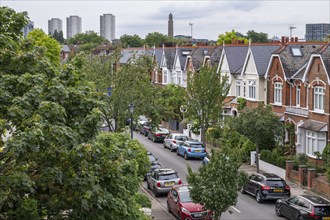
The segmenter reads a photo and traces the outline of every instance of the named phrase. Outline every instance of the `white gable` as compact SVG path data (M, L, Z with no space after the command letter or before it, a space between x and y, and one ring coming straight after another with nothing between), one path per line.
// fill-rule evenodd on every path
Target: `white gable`
M174 69L178 70L182 70L181 69L179 58L177 55L175 58L175 64Z
M229 67L228 62L225 54L223 57L223 59L221 65L221 73L229 73Z
M248 60L246 65L245 72L243 73L248 74L257 74L257 70L256 67L252 54L248 57Z

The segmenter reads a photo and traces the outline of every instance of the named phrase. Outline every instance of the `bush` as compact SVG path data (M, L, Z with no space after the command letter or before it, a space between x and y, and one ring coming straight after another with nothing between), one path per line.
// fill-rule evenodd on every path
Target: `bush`
M151 208L151 202L147 196L143 194L139 193L138 192L135 196L135 199L137 203L141 205L141 207L144 207Z
M272 151L268 150L262 150L260 154L261 154L260 156L262 160L269 163L282 168L285 169L286 165L286 161L291 159L290 158L290 157L283 156L281 152L283 151L279 148L276 148Z
M297 165L307 165L308 161L308 157L307 155L303 153L300 153L296 155L295 161Z

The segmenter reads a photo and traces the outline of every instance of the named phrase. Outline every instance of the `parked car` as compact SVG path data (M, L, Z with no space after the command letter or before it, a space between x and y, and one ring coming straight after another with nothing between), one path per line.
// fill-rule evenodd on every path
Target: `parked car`
M283 216L289 219L296 220L308 220L313 219L326 220L330 220L330 201L324 198L319 196L303 195L299 195L286 199L279 199L276 203L275 207L275 211L277 216Z
M140 133L141 134L147 137L149 132L151 129L151 123L149 122L143 122L145 123L141 124Z
M180 155L184 157L187 161L190 158L197 158L204 159L204 158L206 155L206 149L203 145L203 143L196 140L187 140L189 141L185 141L183 144L179 145L176 152L178 156Z
M167 208L170 213L172 212L177 218L177 219L184 220L192 219L205 220L212 220L213 218L213 212L209 210L205 210L203 206L201 204L197 204L193 202L190 196L189 188L186 184L181 186L176 186L172 187L172 188L168 194L167 199Z
M241 192L242 193L248 193L255 197L257 202L260 203L264 201L265 200L275 200L283 198L288 198L291 196L290 187L285 181L285 180L278 176L278 175L270 173L263 173L265 174L258 173L254 173L248 177L248 180L246 184L242 187Z
M181 179L178 176L177 172L172 169L168 168L161 168L159 169L155 169L151 172L152 173L147 175L147 188L152 190L155 196L157 197L161 194L164 194L169 192L174 185L181 185L182 183Z
M209 163L211 157L211 153L208 153L207 151L206 155L203 160L203 165L205 165Z
M154 128L150 130L149 129L148 135L148 139L152 140L154 142L163 142L165 138L169 135L170 131L168 129L161 127L157 127L159 128Z
M170 133L164 140L164 145L163 143L164 148L168 148L172 151L175 151L177 148L177 146L184 143L184 141L186 141L190 138L186 135L181 133Z
M149 161L151 165L150 170L146 175L145 180L147 179L147 175L151 173L154 169L157 169L162 168L161 164L159 163L157 158L155 157L154 156L150 151L147 152L149 160Z

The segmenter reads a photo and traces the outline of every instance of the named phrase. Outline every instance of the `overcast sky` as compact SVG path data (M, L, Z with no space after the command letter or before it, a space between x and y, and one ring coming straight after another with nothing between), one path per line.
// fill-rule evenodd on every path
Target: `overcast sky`
M108 13L115 15L116 19L116 39L125 34L131 35L136 34L143 38L149 33L154 32L159 32L167 35L168 19L169 12L173 14L174 22L174 35L191 35L191 26L193 38L204 38L212 40L216 40L219 34L224 33L233 29L244 34L249 30L267 33L270 38L274 36L290 36L289 26L296 26L291 35L304 39L306 23L330 23L330 0L287 0L283 1L279 0L259 0L255 1L251 0L212 0L207 1L199 0L178 0L174 1L164 0L133 0L129 1L125 0L105 0L101 1L87 0L83 1L77 0L72 1L62 0L37 0L33 1L25 0L1 0L1 6L8 6L18 12L27 11L30 18L34 23L35 28L41 28L48 34L48 20L52 18L59 18L63 21L64 37L66 37L66 18L72 15L79 15L82 19L82 31L93 30L100 33L100 15ZM192 27L189 23L193 23Z

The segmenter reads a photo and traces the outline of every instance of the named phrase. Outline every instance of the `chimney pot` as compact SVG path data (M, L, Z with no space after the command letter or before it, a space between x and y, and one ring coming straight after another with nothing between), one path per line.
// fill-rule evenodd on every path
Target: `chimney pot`
M289 42L289 38L287 36L285 39L286 44L287 43Z
M298 42L298 37L295 37L295 42Z
M281 39L281 43L284 43L285 41L285 36L282 36Z
M291 37L290 41L293 42L294 42L294 37Z

